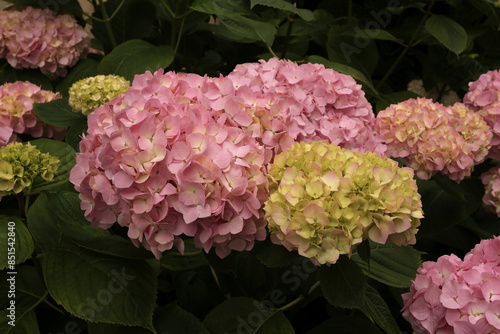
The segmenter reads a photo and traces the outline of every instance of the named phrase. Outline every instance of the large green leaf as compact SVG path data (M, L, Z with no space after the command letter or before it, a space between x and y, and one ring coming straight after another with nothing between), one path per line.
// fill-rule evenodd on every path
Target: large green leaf
M155 46L143 40L134 39L125 42L114 48L112 52L103 58L99 64L97 69L99 74L116 74L124 77L131 82L136 74L141 74L147 71L153 72L161 68L166 68L172 63L174 56L173 50L169 45Z
M465 30L462 26L452 19L446 16L440 15L433 15L429 17L425 23L425 26L428 32L437 39L440 43L453 52L458 55L464 51L466 47L468 38Z
M327 333L344 334L384 334L378 327L373 324L364 316L355 314L355 315L334 316L329 319L311 330L306 334L323 334Z
M8 268L9 271L16 271L15 265L23 262L30 258L34 250L34 243L31 235L28 229L20 219L16 217L11 217L0 215L0 251L2 255L0 257L0 270Z
M399 328L386 303L376 289L368 285L366 292L366 305L365 314L369 317L373 319L387 334L397 334L401 333Z
M142 248L137 248L128 240L116 235L112 235L108 230L93 227L85 218L83 212L80 208L80 201L77 194L72 192L59 192L57 193L42 193L36 200L30 208L28 212L28 225L38 247L43 251L51 250L57 247L60 240L68 238L81 247L106 255L134 259L141 259L153 257L151 253Z
M340 256L336 263L328 267L324 266L319 269L319 278L322 290L325 297L330 304L337 307L353 309L351 308L363 309L365 302L365 294L367 283L366 278L361 270L354 261L352 261L345 256Z
M152 317L156 298L156 276L153 269L144 261L120 258L91 251L77 245L70 241L59 242L56 248L44 253L42 268L47 287L52 297L70 313L80 318L95 322L102 322L144 327L153 331Z
M40 332L35 311L18 307L16 307L16 318L14 322L12 322L8 317L10 310L0 310L0 332L4 334L40 334ZM13 323L15 326L12 326Z
M361 269L365 275L387 285L397 287L409 287L416 274L416 270L420 267L421 263L420 258L421 253L410 246L397 246L393 244L386 244L382 245L371 243L370 258L369 266L357 253L354 253L351 258Z
M74 149L68 144L63 142L42 138L31 141L30 143L35 146L42 152L47 153L60 159L60 163L59 168L57 173L51 181L46 181L41 178L36 178L33 183L31 189L31 193L36 193L49 190L54 190L61 186L69 183L69 175L71 170L75 164L76 154Z
M69 72L56 86L57 91L61 92L64 96L68 96L69 90L74 83L80 80L97 75L97 70L98 62L93 59L83 59L76 64Z
M184 242L185 249L184 250L184 254L172 249L163 253L161 260L162 266L170 270L177 271L188 270L196 268L202 266L207 266L208 262L202 251L194 246L193 239L185 239Z
M209 334L208 329L202 324L200 320L191 313L181 308L175 303L171 303L155 311L154 325L158 333L181 334L188 333L205 334Z
M247 0L196 0L191 4L190 8L196 11L208 14L225 16L236 15L251 15L253 11L251 11Z
M421 225L417 236L427 236L441 232L465 219L480 207L484 187L479 179L467 179L463 180L458 184L445 176L439 175L435 175L432 180L417 180L417 185L422 198L423 209L425 218L421 220Z
M284 0L251 0L251 8L257 5L261 5L274 8L280 9L291 13L296 14L306 21L310 21L313 20L314 16L310 10L298 8L291 3Z
M225 17L220 17L221 23L228 28L234 33L242 37L250 39L255 41L259 41L263 42L269 47L271 47L274 41L275 35L277 34L277 30L274 25L266 22L254 20L243 16L223 16Z
M37 116L41 120L46 123L54 126L65 127L71 126L79 123L86 122L86 117L82 113L78 112L73 112L68 102L68 98L64 98L44 103L35 103L33 107L33 111Z
M211 333L235 333L272 334L294 334L293 328L288 320L281 311L277 310L273 307L269 307L253 299L245 297L235 297L227 300L213 309L205 318L204 324Z

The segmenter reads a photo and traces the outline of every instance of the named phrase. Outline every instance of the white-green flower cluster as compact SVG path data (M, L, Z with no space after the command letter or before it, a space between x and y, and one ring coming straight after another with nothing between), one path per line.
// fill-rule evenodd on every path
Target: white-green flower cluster
M118 95L127 91L130 86L130 82L121 76L113 75L98 75L93 77L89 77L76 82L72 85L69 91L69 103L75 112L81 112L85 115L89 115L91 113L98 107L112 100Z
M331 264L336 262L340 254L351 254L352 248L368 238L378 243L392 242L398 245L406 245L416 243L415 234L423 216L421 199L418 192L412 168L399 168L396 162L388 158L383 158L371 152L362 153L347 150L326 142L318 142L306 143L302 142L296 144L290 149L276 156L268 175L270 179L270 198L265 204L265 216L273 243L282 244L289 250L298 250L299 254L310 258L315 264Z
M19 143L12 143L8 145L0 148L0 198L3 196L20 193L23 189L31 185L36 176L40 176L47 181L51 181L56 174L60 163L59 159L47 153L43 153L29 143L25 144Z

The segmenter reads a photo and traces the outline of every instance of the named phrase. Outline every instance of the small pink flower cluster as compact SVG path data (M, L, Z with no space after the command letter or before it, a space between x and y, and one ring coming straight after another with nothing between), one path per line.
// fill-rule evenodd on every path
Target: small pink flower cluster
M500 236L492 239L483 240L465 256L463 261L455 255L441 257L435 262L424 262L410 288L410 292L402 295L404 303L403 317L411 323L416 334L432 334L436 333L445 334L460 333L483 334L500 332Z
M481 175L482 182L485 187L485 193L482 199L484 207L490 211L496 213L500 218L500 166L492 168L486 172Z
M220 89L202 77L192 74L178 75L172 72L165 73L161 70L154 74L148 73L136 76L130 89L94 111L88 118L88 135L82 139L76 165L71 172L70 179L79 193L86 218L96 226L107 228L116 222L128 228L128 235L137 245L141 242L159 258L162 252L176 245L182 252L183 246L181 235L194 236L195 245L208 252L213 246L220 257L228 255L231 250L251 250L255 240L265 240L266 233L261 206L268 196L268 181L264 173L269 152L256 142L250 133L238 127L217 123L213 115L219 113L208 106L213 96L220 96ZM218 101L220 108L235 113L235 121L239 120L239 105L229 98Z
M375 122L375 129L385 141L388 156L402 158L406 165L414 169L418 177L422 179L428 179L439 172L458 182L471 174L472 167L484 161L489 150L492 135L487 124L481 116L459 102L448 108L427 98L416 98L392 105L379 113Z
M17 135L20 134L27 134L36 137L44 137L48 138L55 137L61 137L64 133L64 128L50 126L40 121L32 111L34 103L42 103L51 101L60 98L60 94L43 90L38 86L29 82L18 81L13 83L6 83L0 87L0 148L9 143L19 141Z
M488 157L495 159L500 159L500 70L493 70L481 75L477 81L471 82L469 84L469 92L464 97L464 102L467 106L476 111L479 111L486 121L493 133L492 146L489 152Z
M254 109L251 113L253 120L251 128L259 134L264 145L275 149L275 154L290 148L294 142L308 142L326 140L343 148L364 152L369 151L383 155L386 149L372 126L375 117L371 106L361 88L352 77L326 68L322 65L308 63L300 65L290 61L273 58L268 61L261 60L257 63L247 63L238 65L228 76L233 82L237 90L236 95L243 97L246 106Z
M60 15L56 16L48 9L42 9L27 7L23 10L19 11L12 10L0 11L0 58L6 58L9 64L15 68L40 68L43 73L50 73L56 76L66 76L67 68L73 66L82 57L86 55L90 46L90 37L71 15Z

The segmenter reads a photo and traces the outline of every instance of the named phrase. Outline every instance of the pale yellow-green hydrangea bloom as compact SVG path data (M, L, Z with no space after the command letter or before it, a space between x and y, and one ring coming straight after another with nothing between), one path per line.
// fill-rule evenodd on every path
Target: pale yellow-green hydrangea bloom
M40 176L47 181L51 181L56 174L60 163L59 159L47 153L43 153L29 143L25 144L21 143L12 143L8 145L0 148L0 200L2 196L20 193L23 189L31 185L36 176Z
M91 113L98 107L112 100L118 95L127 91L131 83L124 78L116 75L98 75L93 77L89 77L81 80L74 83L69 90L69 103L75 112L81 112L85 115L89 115Z
M351 254L353 247L368 238L380 244L392 242L398 245L413 244L423 214L421 201L412 169L398 166L396 162L388 158L383 158L371 152L362 153L347 150L326 142L318 142L306 143L302 142L296 144L290 149L276 156L269 170L270 188L270 198L265 204L265 216L273 243L282 244L289 250L298 250L300 255L310 258L316 264L334 264L338 259L340 254Z

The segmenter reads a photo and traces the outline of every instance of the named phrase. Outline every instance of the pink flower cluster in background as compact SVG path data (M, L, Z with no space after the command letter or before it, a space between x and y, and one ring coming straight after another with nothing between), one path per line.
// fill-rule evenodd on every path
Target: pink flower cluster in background
M481 75L477 81L469 83L469 92L464 97L464 103L468 106L482 115L490 127L493 133L492 146L488 155L488 157L495 159L500 159L500 70L493 70Z
M424 262L411 286L410 292L402 295L404 303L403 315L411 324L416 334L429 334L440 333L445 334L460 333L483 334L500 332L500 236L492 239L483 240L465 256L463 261L455 255L449 255L442 256L435 262L430 261Z
M0 11L0 57L5 58L13 68L39 68L44 73L48 73L58 76L66 76L67 68L73 66L82 57L86 55L90 46L90 37L71 15L55 15L48 9L42 9L27 7L22 11L10 10Z
M107 228L116 222L128 228L128 235L137 245L141 242L157 256L176 245L182 252L183 246L181 235L194 236L195 245L208 252L213 246L220 257L228 255L231 250L251 250L255 240L264 240L266 235L265 224L262 218L261 208L268 195L268 182L265 175L266 157L271 155L247 132L238 127L217 123L213 116L214 110L201 103L195 101L195 96L204 90L207 99L219 93L219 89L213 89L210 83L204 84L205 79L196 75L178 75L172 72L165 73L161 70L153 75L149 72L136 76L131 88L125 93L95 110L88 118L88 135L82 139L76 165L71 172L70 180L78 191L86 217L95 226ZM219 101L220 108L238 114L237 105L228 98Z
M482 199L484 207L488 210L495 213L500 217L500 166L492 168L486 172L481 175L482 182L485 187L485 193Z
M36 138L41 137L49 138L56 137L64 137L64 128L54 127L46 124L39 120L32 111L34 103L42 103L51 101L60 98L59 93L55 93L43 90L38 86L29 82L18 81L13 83L6 83L0 87L0 148L12 142L19 141L17 134L27 134Z
M273 58L268 61L261 60L257 63L247 63L238 65L228 76L233 82L237 90L236 94L244 99L245 104L253 109L253 130L259 133L263 144L272 148L277 147L276 154L291 147L294 142L308 142L326 140L343 148L364 152L369 151L383 155L386 149L377 133L372 128L375 115L361 88L352 77L326 68L322 65L308 63L299 65L291 61Z
M402 158L406 165L414 169L418 177L422 179L429 179L437 173L441 173L458 182L471 174L472 167L482 162L486 157L491 144L492 134L487 124L481 116L459 102L449 108L425 98L417 98L394 104L379 113L375 122L375 131L381 135L387 146L387 156Z

